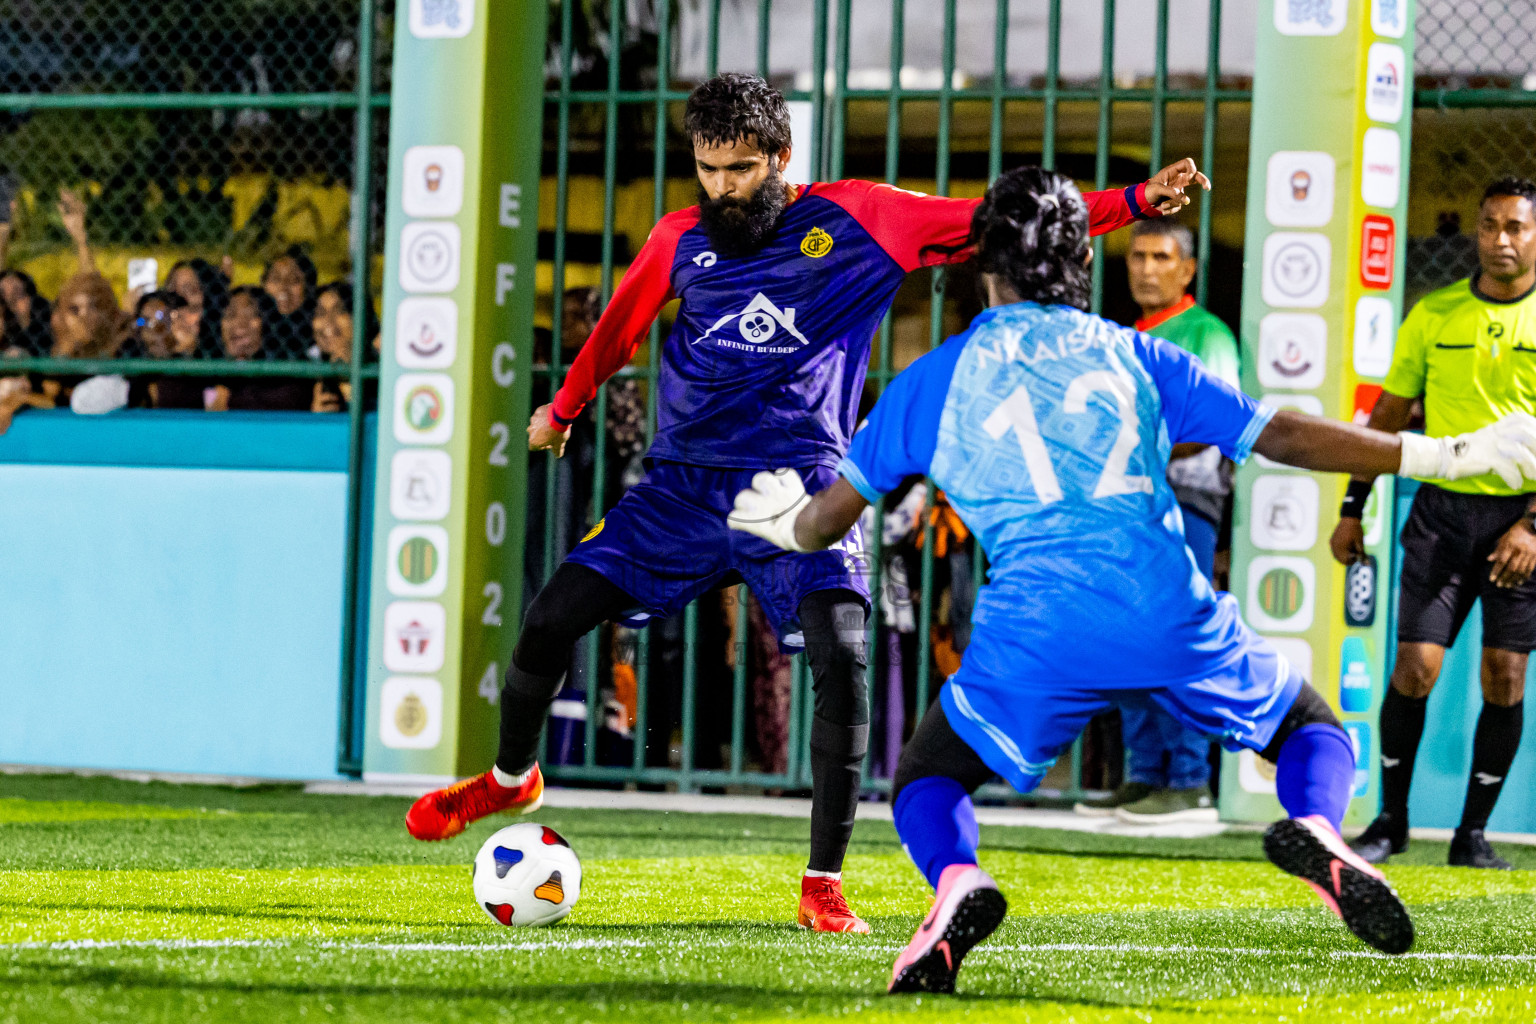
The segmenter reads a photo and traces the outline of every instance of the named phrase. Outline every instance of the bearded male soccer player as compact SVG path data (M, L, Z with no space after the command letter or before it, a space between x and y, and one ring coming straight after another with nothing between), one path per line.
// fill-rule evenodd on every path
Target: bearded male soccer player
M839 876L853 824L869 727L864 641L868 585L846 554L860 549L858 532L847 530L837 550L787 555L769 543L727 529L731 500L761 468L794 465L813 491L832 482L851 435L874 333L907 272L944 259L923 256L924 247L965 241L977 200L935 198L861 181L792 185L783 178L791 148L789 111L781 94L756 77L727 73L702 84L689 98L684 123L693 143L700 188L698 206L665 216L653 229L551 404L535 411L528 431L530 448L562 450L572 422L602 383L630 360L663 306L676 297L682 303L661 357L657 430L648 454L649 472L572 552L529 606L501 696L501 743L493 770L417 801L406 820L417 839L446 839L485 814L536 808L544 785L535 760L538 738L576 640L605 620L636 615L669 616L706 591L739 577L752 588L787 647L804 645L813 680L811 848L798 911L800 925L824 931L869 931L843 898ZM1184 206L1186 185L1208 182L1185 160L1145 184L1087 197L1095 232Z
M937 893L934 907L894 966L890 991L952 991L961 958L1001 923L1007 902L977 861L977 827L969 794L995 773L1029 793L1092 716L1119 700L1148 700L1232 749L1248 748L1276 764L1276 792L1289 817L1269 827L1263 842L1269 860L1310 884L1359 938L1385 953L1403 953L1414 940L1409 914L1378 871L1350 851L1337 832L1354 784L1355 751L1328 705L1273 646L1242 623L1234 597L1215 593L1190 554L1165 469L1175 443L1210 443L1238 462L1255 450L1276 461L1313 470L1459 479L1493 471L1511 485L1536 476L1536 418L1521 414L1455 439L1393 434L1262 406L1218 379L1178 346L1088 314L1088 225L1084 203L1069 178L1026 166L1000 176L977 211L971 236L990 305L965 332L915 361L884 393L838 468L840 478L811 497L792 468L760 472L734 503L730 525L793 551L816 551L842 537L864 508L914 474L930 474L984 547L991 569L976 603L971 644L902 752L893 786L893 815L901 842Z
M1407 847L1409 786L1429 702L1444 656L1476 602L1482 605L1481 710L1476 728L1463 813L1449 850L1450 865L1508 870L1511 865L1495 852L1483 833L1521 741L1526 667L1536 635L1536 486L1511 486L1493 474L1455 481L1432 481L1419 489L1403 531L1396 662L1380 711L1382 812L1352 845L1367 860L1377 864ZM1406 426L1414 399L1423 396L1427 435L1434 437L1477 429L1512 411L1536 413L1536 182L1507 177L1489 185L1481 203L1477 236L1479 273L1421 298L1398 331L1393 361L1367 425L1386 431ZM1348 565L1365 557L1361 513L1373 480L1362 477L1351 482L1330 544L1335 558Z

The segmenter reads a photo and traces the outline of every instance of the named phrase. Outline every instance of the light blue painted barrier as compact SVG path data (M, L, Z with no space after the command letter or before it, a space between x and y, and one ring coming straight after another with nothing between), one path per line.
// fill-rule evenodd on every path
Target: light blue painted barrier
M1472 740L1482 703L1480 682L1481 606L1475 606L1453 647L1447 653L1440 678L1428 704L1425 731L1416 763L1410 799L1410 822L1417 827L1454 828L1460 820L1470 768ZM1536 723L1528 713L1522 742L1489 825L1491 831L1536 833ZM1399 480L1395 522L1399 534L1409 512L1416 485ZM1394 572L1392 606L1392 641L1395 649L1397 603L1396 576ZM1528 709L1536 692L1536 668L1527 678ZM1394 564L1401 567L1402 553L1399 543Z
M346 417L297 414L120 413L100 418L27 411L0 441L0 762L301 778L335 775L346 501Z

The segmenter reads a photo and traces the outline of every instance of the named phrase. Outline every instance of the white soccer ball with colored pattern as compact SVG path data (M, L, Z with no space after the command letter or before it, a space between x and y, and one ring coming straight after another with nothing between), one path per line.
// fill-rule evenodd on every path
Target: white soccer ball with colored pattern
M472 885L476 900L495 922L509 926L536 926L553 924L566 916L580 897L581 864L568 842L553 829L534 823L520 823L501 829L488 838L475 857L472 873Z

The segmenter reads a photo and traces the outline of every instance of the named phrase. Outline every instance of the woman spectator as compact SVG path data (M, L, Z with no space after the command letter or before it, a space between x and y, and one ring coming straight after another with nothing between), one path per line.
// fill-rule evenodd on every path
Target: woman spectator
M203 259L195 258L175 263L167 276L163 289L180 295L186 303L180 318L195 328L197 340L194 355L203 358L218 358L222 353L220 323L228 295L228 279L223 272Z
M231 290L220 323L224 354L228 359L239 362L266 359L272 338L279 328L281 318L274 298L259 286L243 286ZM213 402L207 407L212 411L269 410L306 411L311 408L312 390L308 382L290 378L244 377L216 386Z
M187 301L176 292L154 291L142 296L137 303L132 328L135 346L145 358L164 360L189 359L197 349L200 318L186 318ZM206 380L186 375L135 376L131 382L129 405L139 408L202 410L205 405Z
M326 285L317 292L312 323L314 338L322 358L330 363L351 364L355 324L353 313L354 292L350 282L338 281ZM314 383L312 410L316 412L338 412L348 410L351 399L351 383L345 380L337 381L326 380ZM365 363L377 363L379 340L379 323L370 302L365 302L364 336L369 344L363 355ZM377 408L377 380L364 381L364 409L371 412Z
M275 301L280 320L277 330L267 341L269 357L293 359L309 356L313 340L312 321L316 296L317 272L314 264L300 246L294 245L266 266L260 285Z
M127 336L127 323L118 306L116 296L106 278L93 268L78 272L63 284L52 308L50 317L53 337L51 355L55 358L102 359L114 358Z
M0 273L0 310L3 314L3 333L0 337L0 349L26 357L38 357L46 355L53 345L50 328L51 304L39 295L35 283L30 275L20 270L6 270Z

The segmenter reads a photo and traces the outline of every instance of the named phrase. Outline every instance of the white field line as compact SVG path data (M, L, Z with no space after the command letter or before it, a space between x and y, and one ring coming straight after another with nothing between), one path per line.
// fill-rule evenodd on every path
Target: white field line
M459 953L556 952L586 949L677 947L681 943L628 939L579 938L499 943L389 942L289 939L248 939L70 940L0 944L0 951L78 951L132 949L176 951L181 950L309 947L319 949L361 952L436 952ZM1317 955L1313 951L1159 945L1060 943L981 945L972 952L971 956L1052 953L1095 953L1167 956L1231 956L1292 959ZM1423 961L1536 963L1536 954L1456 952L1412 952L1393 957L1365 949L1325 951L1320 955L1337 959L1410 960ZM859 955L895 953L903 947L885 943L852 943L838 946L805 946L804 953L819 957L834 953ZM765 947L758 943L716 939L691 944L701 948ZM791 951L780 945L776 952Z

